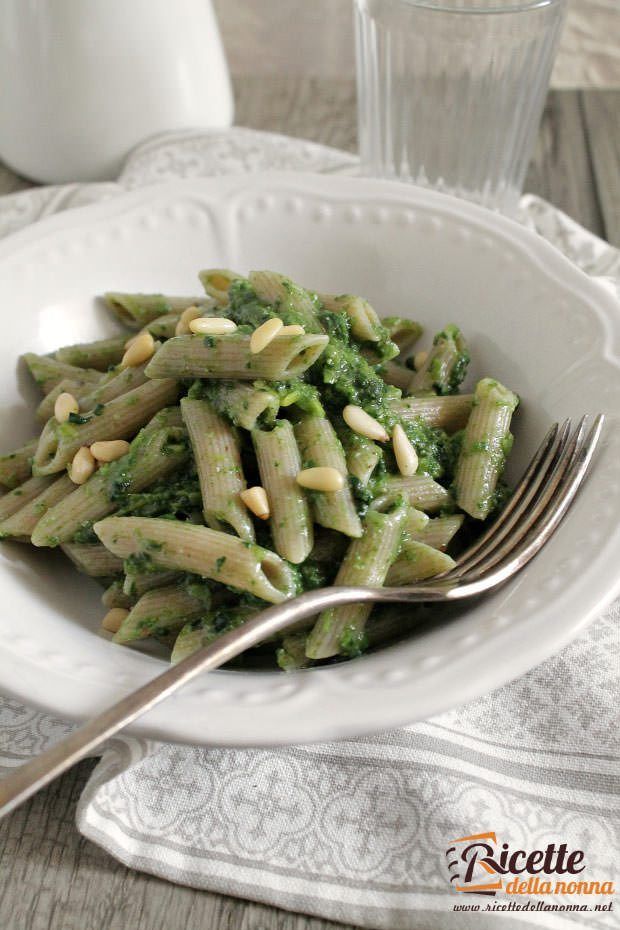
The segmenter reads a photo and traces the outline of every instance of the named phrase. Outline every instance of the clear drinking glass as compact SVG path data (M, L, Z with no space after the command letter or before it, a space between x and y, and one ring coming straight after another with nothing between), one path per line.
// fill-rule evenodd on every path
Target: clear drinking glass
M539 124L565 9L565 0L355 0L359 137L360 153L363 171L374 176L398 178L452 193L509 214L515 212Z

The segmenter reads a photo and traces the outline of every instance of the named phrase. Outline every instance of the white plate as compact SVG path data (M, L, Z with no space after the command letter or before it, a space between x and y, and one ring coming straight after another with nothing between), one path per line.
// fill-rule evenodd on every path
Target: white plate
M0 244L0 306L3 310L1 388L2 445L8 448L32 435L35 392L22 371L16 383L16 356L27 349L45 353L62 344L97 337L114 329L93 296L107 289L192 292L200 267L275 268L318 290L362 293L384 313L421 318L431 333L452 320L463 326L474 356L470 381L485 373L501 378L522 396L512 468L522 468L552 420L602 410L609 415L604 445L591 477L556 538L518 579L491 598L463 607L459 617L403 644L342 665L296 673L216 672L202 678L141 720L132 731L159 738L207 744L276 744L352 736L411 722L472 698L519 675L559 649L610 601L619 588L620 526L618 512L620 444L616 412L620 409L620 305L601 287L581 273L545 242L513 223L461 201L400 184L360 179L291 174L269 174L184 182L149 188L45 220ZM162 670L162 660L110 643L96 633L102 613L99 587L77 575L57 554L7 543L1 546L0 689L67 718L82 719Z

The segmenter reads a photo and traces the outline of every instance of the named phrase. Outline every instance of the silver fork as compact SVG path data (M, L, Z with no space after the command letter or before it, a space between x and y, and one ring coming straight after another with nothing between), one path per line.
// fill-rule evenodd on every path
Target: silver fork
M516 488L508 504L488 530L460 558L452 571L433 579L432 583L390 588L334 587L315 590L263 611L240 627L220 636L216 641L183 660L78 728L51 748L17 769L0 782L0 818L7 814L105 741L201 673L218 667L269 637L326 608L353 602L440 602L466 599L492 591L509 580L535 556L554 533L571 504L586 475L601 434L604 416L598 415L588 430L588 417L583 417L572 433L570 421L552 426Z

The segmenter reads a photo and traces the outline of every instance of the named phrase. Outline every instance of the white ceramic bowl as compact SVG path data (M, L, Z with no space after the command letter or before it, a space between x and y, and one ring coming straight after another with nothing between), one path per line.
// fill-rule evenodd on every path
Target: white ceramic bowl
M396 183L294 174L269 174L178 183L149 188L46 220L0 244L0 306L4 315L0 377L2 445L8 448L32 435L35 392L23 371L16 380L17 355L27 350L47 352L62 344L101 336L114 328L93 296L107 289L192 292L200 267L275 268L318 290L362 293L382 312L420 318L431 333L451 320L463 326L473 354L471 381L485 373L502 379L522 396L511 468L517 472L530 456L552 420L602 411L609 415L604 444L589 481L557 535L527 570L493 597L464 606L456 619L399 645L342 665L290 674L222 671L209 674L146 716L132 731L159 738L207 744L276 744L352 736L411 722L472 698L519 675L560 648L609 602L619 588L620 530L618 511L620 444L617 413L620 408L620 305L600 286L580 272L544 241L509 221L461 201ZM112 644L98 635L101 588L76 574L58 554L5 543L0 550L0 690L68 718L83 719L163 669L161 659Z

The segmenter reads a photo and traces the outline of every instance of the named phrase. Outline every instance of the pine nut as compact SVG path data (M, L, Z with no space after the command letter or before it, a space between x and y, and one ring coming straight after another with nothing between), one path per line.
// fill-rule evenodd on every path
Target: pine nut
M101 624L103 629L109 632L114 633L118 632L123 622L129 614L129 610L122 608L116 607L109 610L104 617Z
M297 483L301 486L310 489L323 492L335 492L343 489L345 485L345 477L336 469L332 467L324 466L322 467L313 467L305 469L299 472L296 477Z
M264 488L260 486L256 486L245 490L240 493L240 497L243 502L253 514L259 518L265 520L270 517L270 511L269 504L266 492Z
M226 318L212 317L200 317L189 322L189 328L191 332L195 334L212 335L221 335L228 334L235 331L238 328L235 322Z
M397 424L393 429L392 438L393 450L400 473L404 476L411 476L415 475L419 463L418 456L413 446L401 425Z
M58 423L64 423L69 419L70 413L79 413L79 403L73 395L63 391L56 399L54 406L54 415Z
M288 336L305 335L305 330L301 325L297 324L292 324L283 326L278 335L283 336Z
M75 453L69 469L69 476L73 483L80 485L84 484L91 476L94 472L96 467L96 462L88 447L83 446Z
M111 440L109 441L98 441L93 443L90 447L90 452L95 459L100 462L109 462L114 461L127 453L130 448L129 442L122 440Z
M254 330L250 338L250 353L257 354L264 350L269 343L278 335L283 328L283 323L281 319L277 318L273 318L267 320Z
M415 370L418 371L422 368L426 361L428 357L428 352L424 350L420 350L414 355L413 362Z
M155 351L155 342L153 337L150 332L145 332L138 335L131 341L122 358L121 365L123 368L130 367L135 367L140 365L152 357Z
M348 426L355 432L370 439L384 442L389 439L389 435L381 424L359 407L354 405L347 405L343 411L343 417Z
M190 333L189 323L201 316L201 309L194 305L185 309L180 316L175 328L175 335L185 335Z

